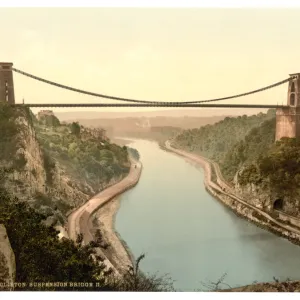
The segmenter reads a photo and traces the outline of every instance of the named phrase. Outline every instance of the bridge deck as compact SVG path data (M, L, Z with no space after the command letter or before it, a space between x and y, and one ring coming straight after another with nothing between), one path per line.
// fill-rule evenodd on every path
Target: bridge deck
M55 108L64 107L179 107L186 107L195 108L199 107L224 108L282 108L289 107L286 105L278 105L270 104L272 105L262 104L205 104L171 104L165 103L159 104L155 103L153 104L149 103L145 104L117 103L29 103L23 104L19 103L11 104L11 106L37 107L57 107Z

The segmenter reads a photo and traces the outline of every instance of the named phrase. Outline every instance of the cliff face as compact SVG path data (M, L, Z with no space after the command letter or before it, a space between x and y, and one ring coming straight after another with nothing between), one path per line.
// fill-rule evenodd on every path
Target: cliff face
M0 225L0 291L7 290L13 290L10 286L14 283L15 279L16 269L15 261L15 257L10 244L5 227L1 224Z
M248 200L261 206L267 210L279 210L293 216L300 217L300 209L299 205L300 191L300 139L284 138L271 144L267 147L265 147L265 151L259 155L249 163L243 165L237 172L234 179L235 188L240 194L244 194Z
M29 120L24 111L19 110L19 116L14 120L17 132L17 135L9 137L15 141L15 149L11 149L11 156L7 159L2 161L2 165L13 168L9 176L9 180L6 183L6 188L13 193L15 193L18 197L23 198L26 196L32 197L38 192L45 193L46 173L44 169L44 158L36 138L35 132L33 126L29 122Z
M233 179L232 183L235 189L235 193L240 196L247 202L250 204L255 206L261 209L266 209L270 207L272 199L271 194L272 194L269 182L265 179L263 182L257 183L248 182L244 184L241 184L240 181L241 176L245 170L245 168L243 165L237 172Z
M126 170L122 173L111 175L107 181L97 185L95 181L89 180L89 174L80 174L68 159L56 160L51 153L40 144L33 121L34 117L27 108L21 108L13 109L4 106L0 108L0 115L6 116L2 121L0 128L0 149L5 150L0 153L0 166L10 169L3 184L9 193L18 197L19 199L28 201L33 207L48 216L47 222L50 224L58 221L58 225L63 224L66 219L66 213L76 207L81 205L93 195L103 189L107 185L117 181L126 175ZM73 167L73 173L69 173L70 167ZM71 133L64 133L65 136ZM91 144L96 143L94 140Z
M56 219L63 223L64 213L63 207L67 209L82 204L89 198L89 194L94 192L90 186L86 184L73 179L68 176L62 167L57 164L50 165L49 159L41 148L37 139L35 130L28 114L24 109L18 109L17 116L13 121L16 127L17 133L9 138L14 140L15 147L11 151L11 156L7 159L2 159L1 165L12 169L5 182L5 187L7 191L16 196L21 200L26 200L40 211L49 215L54 214L54 217L47 220ZM62 210L54 210L55 205L60 207Z
M257 178L256 182L244 182L243 177L245 172L247 172L247 168L244 166L239 169L234 178L233 183L236 193L241 196L244 200L253 205L257 207L266 211L273 211L274 207L276 208L276 201L277 203L277 208L288 214L296 217L300 217L300 189L293 185L291 190L287 190L281 189L277 186L272 183L268 177L263 177L262 174L257 173L258 178Z

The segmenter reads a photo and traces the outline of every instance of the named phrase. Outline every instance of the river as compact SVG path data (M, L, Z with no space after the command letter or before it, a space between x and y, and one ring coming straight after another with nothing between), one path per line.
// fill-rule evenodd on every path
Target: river
M141 269L146 273L169 274L175 281L174 285L176 289L184 291L192 291L200 289L206 289L210 281L216 282L223 274L227 273L224 282L232 287L259 282L273 281L273 276L281 280L289 279L300 279L300 247L259 228L243 219L239 218L210 195L205 189L203 183L204 174L201 168L174 154L162 151L156 143L144 140L135 140L127 146L135 148L139 151L143 165L143 171L138 185L121 196L121 205L116 217L115 228L126 242L135 257L145 252L146 257L141 264Z

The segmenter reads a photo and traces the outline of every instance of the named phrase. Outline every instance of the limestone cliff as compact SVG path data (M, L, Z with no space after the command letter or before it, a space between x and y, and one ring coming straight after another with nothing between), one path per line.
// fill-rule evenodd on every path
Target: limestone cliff
M0 106L0 113L3 117L0 122L0 164L1 168L6 167L8 171L4 185L7 191L16 196L20 199L28 201L33 207L48 216L47 223L53 223L64 224L66 213L77 206L81 205L93 195L103 189L107 185L119 180L126 175L126 170L115 175L114 173L105 181L98 185L93 180L89 178L89 173L79 173L76 168L66 159L56 159L48 149L42 145L37 136L37 132L34 123L34 117L30 110L26 108L10 108L6 106ZM92 145L97 143L96 139L95 141L89 141ZM69 172L70 168L73 168L73 173Z
M10 243L9 239L7 235L6 229L1 223L0 226L0 291L8 290L12 290L12 286L15 280L16 268L15 261L15 257L12 249Z
M239 169L234 178L233 183L235 190L236 194L240 195L246 201L251 204L257 207L266 211L271 212L276 208L292 216L300 217L300 189L295 185L291 184L291 189L283 189L279 187L272 182L269 177L264 177L260 172L259 167L251 166L244 166ZM249 180L249 175L256 174L256 180ZM247 182L245 182L245 177L247 178Z
M251 204L261 209L269 209L271 205L272 200L272 193L270 185L267 179L265 179L259 183L248 182L241 184L241 177L245 171L245 166L242 166L237 172L232 182L235 189L235 193L240 196L246 201Z
M55 203L59 206L65 205L66 207L70 207L81 204L88 199L89 193L93 193L91 188L83 183L68 177L64 170L57 164L50 165L49 158L42 150L36 137L36 133L29 115L29 112L24 109L19 109L12 118L16 128L17 133L10 137L14 140L15 145L11 150L11 155L5 159L2 158L1 165L11 169L5 182L5 188L12 194L23 200L29 201L34 207L47 214L55 213L55 217L63 223L63 216L60 210L54 212L53 208Z

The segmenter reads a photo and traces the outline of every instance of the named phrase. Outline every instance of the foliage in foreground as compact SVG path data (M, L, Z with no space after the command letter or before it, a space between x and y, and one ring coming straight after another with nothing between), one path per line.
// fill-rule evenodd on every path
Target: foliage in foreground
M48 227L41 222L46 218L42 214L38 213L32 208L25 203L9 197L4 190L1 190L0 197L0 221L6 228L15 257L16 261L16 282L93 282L98 281L97 277L102 271L101 265L97 264L90 255L94 253L94 249L88 245L83 247L77 245L72 241L67 239L59 240L57 235L58 233L52 226ZM99 279L100 285L102 290L110 290L111 288L104 283L104 281Z
M16 260L16 282L30 283L35 282L42 282L47 283L51 282L84 283L93 283L93 287L73 287L69 285L66 287L16 287L16 290L88 290L111 291L163 291L170 290L170 284L166 281L164 277L152 276L146 277L139 269L139 264L143 256L138 259L134 268L129 268L128 272L120 279L113 276L112 272L106 271L103 263L103 259L97 254L95 249L102 246L95 242L82 246L82 237L79 236L76 242L64 238L59 241L58 232L53 226L47 226L42 222L47 218L41 214L37 212L25 202L20 202L18 199L10 197L5 190L0 188L0 223L6 227L7 232ZM1 171L0 178L0 183L4 176L5 172Z
M154 292L168 292L175 291L172 279L166 275L160 276L156 274L146 276L140 269L140 263L145 257L144 253L136 259L134 266L130 266L128 270L125 274L122 281L121 279L117 284L119 291L131 291Z

